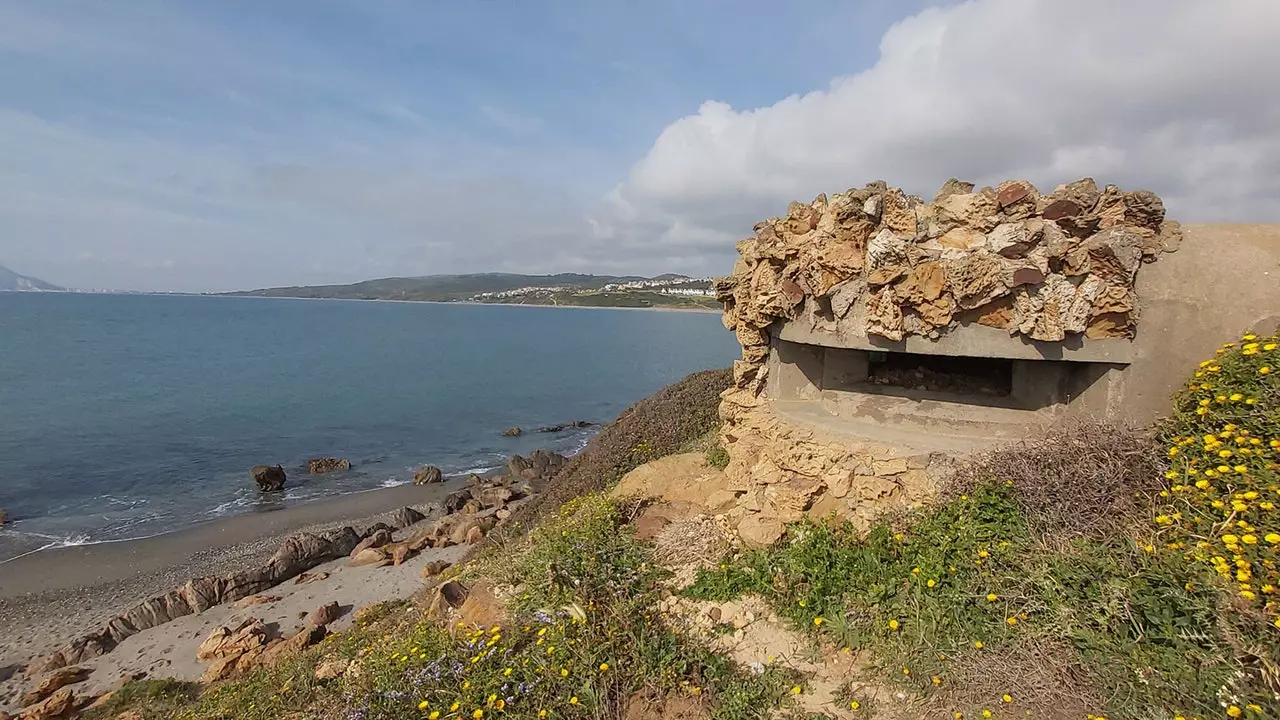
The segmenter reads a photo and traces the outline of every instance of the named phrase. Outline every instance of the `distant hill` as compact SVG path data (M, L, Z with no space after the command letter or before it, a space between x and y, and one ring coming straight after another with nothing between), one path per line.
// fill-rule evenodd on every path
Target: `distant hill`
M45 292L64 291L65 289L37 278L21 275L0 265L0 292Z
M278 287L226 293L232 295L263 297L310 297L351 300L421 300L441 302L469 300L483 301L485 293L507 293L532 288L539 290L596 291L612 284L640 282L658 279L671 283L692 281L684 275L662 275L658 278L644 278L637 275L588 275L573 273L563 273L555 275L525 275L506 273L479 273L463 275L429 275L419 278L384 278L349 284L330 284L326 286Z

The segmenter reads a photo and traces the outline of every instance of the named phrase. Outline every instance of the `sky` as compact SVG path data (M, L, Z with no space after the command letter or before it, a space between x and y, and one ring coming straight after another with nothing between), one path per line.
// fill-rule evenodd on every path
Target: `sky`
M1082 176L1162 195L1172 217L1185 221L1280 222L1280 3L1273 0L791 0L453 0L442 2L411 0L6 0L0 4L0 265L73 288L214 291L462 272L728 273L736 241L788 204L881 179L927 198L950 176L985 184L1025 178L1044 190Z

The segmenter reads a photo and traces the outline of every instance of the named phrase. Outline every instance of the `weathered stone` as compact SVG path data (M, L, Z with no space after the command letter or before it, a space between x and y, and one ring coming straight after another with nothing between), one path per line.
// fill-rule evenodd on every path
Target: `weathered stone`
M897 341L903 339L903 316L892 286L884 286L877 291L869 294L867 298L867 309L866 332L882 336L893 341Z
M973 320L980 325L1001 329L1008 329L1012 324L1014 315L1013 306L1014 301L1012 296L1006 296L976 309L977 315Z
M898 488L898 484L893 478L876 476L855 476L852 490L860 500L868 501L877 500L892 495Z
M351 567L370 566L382 566L391 564L391 559L379 549L371 548L367 548L353 555L349 563Z
M832 311L837 319L846 317L849 311L862 297L866 291L866 284L858 278L853 278L836 286L830 296L830 303Z
M416 471L413 480L414 484L419 485L439 483L443 481L442 471L437 466L426 466Z
M469 595L468 588L457 581L449 581L440 585L433 590L428 604L427 615L434 618L441 619L447 616L450 611L461 607Z
M197 658L203 660L241 655L247 652L265 647L269 639L268 631L261 621L250 617L234 628L227 626L218 627L204 640L197 650Z
M323 627L327 626L341 617L342 613L342 609L338 602L334 601L318 607L309 614L308 619L308 623L313 626L319 627Z
M997 203L1003 209L1023 201L1031 197L1032 189L1029 183L1018 181L1009 181L1000 185L997 192Z
M505 430L501 433L505 437L519 437L523 432L520 427L516 426L517 427L512 427Z
M251 470L251 475L261 491L279 491L283 489L287 480L287 476L282 466L279 465L275 466L254 466Z
M1004 268L998 257L986 252L977 252L947 263L946 274L949 286L960 308L969 309L981 306L1009 292L1003 280Z
M68 718L75 714L79 703L72 688L63 687L42 701L24 710L20 716L20 720L54 720L60 718Z
M70 666L57 669L41 678L30 690L23 694L20 700L20 704L25 707L41 702L66 686L82 682L89 677L91 670L77 666Z
M941 200L937 205L937 219L944 229L949 229L957 226L970 228L984 233L994 228L998 221L997 215L999 207L994 191L973 193L953 194Z
M873 468L876 475L883 476L887 476L905 472L909 469L906 458L896 458L873 462Z
M899 235L910 237L916 235L917 229L916 215L914 211L915 199L908 196L899 189L894 188L889 190L882 196L881 225Z
M1023 223L1018 222L1002 223L986 236L987 248L1006 258L1019 258L1024 257L1034 244L1035 240Z
M785 526L779 520L761 515L749 515L741 520L737 527L738 534L746 546L759 548L767 547L778 541L785 532Z
M1160 230L1165 218L1165 210L1162 200L1154 193L1144 190L1139 190L1124 194L1125 221L1129 224L1156 232Z
M966 227L955 227L942 234L936 241L937 246L943 250L956 250L966 252L974 251L986 247L987 241L987 235L981 231Z
M866 283L871 286L879 286L888 284L894 282L905 275L908 267L900 265L891 266L878 268L870 272L867 276Z
M973 183L961 181L954 177L949 179L935 195L933 199L934 204L953 195L971 193L975 187Z
M311 624L302 629L286 640L273 642L264 650L258 658L249 657L247 663L245 657L241 658L236 667L237 672L247 670L252 663L268 667L277 665L285 660L296 656L306 649L316 645L325 639L328 633L324 625Z
M1134 332L1131 315L1125 313L1108 313L1094 317L1086 331L1086 337L1090 339L1121 338L1128 338L1133 336Z
M1094 208L1094 214L1098 216L1100 230L1124 225L1126 209L1125 204L1125 194L1116 185L1106 185Z
M367 550L379 548L392 542L393 537L390 531L383 528L379 528L357 544L348 555L353 560Z
M1142 259L1142 240L1139 235L1124 228L1115 228L1100 232L1081 243L1066 256L1063 274L1070 275L1093 274L1115 285L1131 286Z
M403 529L411 526L426 519L426 515L410 507L402 507L392 515L392 524L398 529Z
M913 267L905 279L896 289L895 293L902 301L913 304L935 301L942 296L946 285L946 277L944 266L938 262L925 262Z
M1087 177L1074 182L1058 186L1049 197L1051 201L1049 207L1053 206L1056 202L1069 201L1079 209L1074 214L1091 211L1096 205L1101 194L1094 180ZM1049 215L1049 210L1047 206L1041 213L1047 219L1058 219Z
M482 541L485 536L485 532L481 526L473 526L468 531L464 540L466 545L475 545Z
M340 458L314 458L308 461L308 466L310 474L314 475L325 474L332 472L350 470L352 466L348 460Z

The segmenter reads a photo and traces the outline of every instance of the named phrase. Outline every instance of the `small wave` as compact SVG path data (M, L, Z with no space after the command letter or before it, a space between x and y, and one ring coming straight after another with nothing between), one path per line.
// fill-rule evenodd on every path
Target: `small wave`
M396 487L407 484L411 481L407 480L402 480L393 477L382 481L379 487L388 488Z
M504 467L501 465L493 465L491 466L479 466L458 471L455 473L459 475L482 474Z
M241 497L230 501L222 503L209 510L207 514L215 516L221 516L227 514L234 509L247 506L250 502L249 498Z

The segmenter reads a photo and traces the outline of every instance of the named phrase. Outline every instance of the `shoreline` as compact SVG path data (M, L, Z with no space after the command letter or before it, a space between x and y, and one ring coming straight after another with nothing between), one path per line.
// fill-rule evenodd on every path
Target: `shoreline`
M226 574L264 563L289 535L352 526L358 531L380 521L389 521L391 513L406 506L426 513L451 492L468 485L465 477L454 477L442 483L422 486L409 484L322 499L281 510L216 519L152 537L41 550L0 565L0 617L5 618L6 631L0 639L0 669L10 676L0 675L0 710L10 707L18 691L32 680L16 669L96 628L126 608L179 586L194 577ZM346 557L313 568L334 575L326 581L300 586L287 582L267 592L287 597L275 611L292 615L322 603L328 594L353 598L364 604L406 596L419 586L418 570L436 554L428 551L397 573L347 567ZM194 647L173 649L185 642L178 629L198 628L188 641L198 643L218 619L242 616L246 611L229 603L158 627L128 640L127 652L113 652L91 662L106 672L95 671L91 685L100 690L109 689L99 684L119 676L117 664L125 662L129 671L149 668L138 663L159 663L153 670L164 675L171 655L180 676L196 671Z

